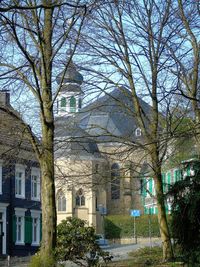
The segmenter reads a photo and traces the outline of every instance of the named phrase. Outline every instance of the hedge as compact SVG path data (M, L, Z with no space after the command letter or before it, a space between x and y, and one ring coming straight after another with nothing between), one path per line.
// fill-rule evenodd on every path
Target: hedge
M110 239L115 238L128 238L133 237L134 231L134 218L129 215L111 215L105 217L104 225L105 229L105 234L106 238ZM151 232L151 236L154 237L160 237L157 215L143 215L135 218L136 222L136 233L137 237L149 237L149 229Z

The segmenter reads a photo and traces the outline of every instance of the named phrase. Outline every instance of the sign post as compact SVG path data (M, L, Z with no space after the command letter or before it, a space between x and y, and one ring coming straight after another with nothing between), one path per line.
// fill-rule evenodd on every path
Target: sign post
M135 242L137 245L137 241L136 228L136 217L139 217L140 215L140 210L130 210L130 214L134 219L134 234Z

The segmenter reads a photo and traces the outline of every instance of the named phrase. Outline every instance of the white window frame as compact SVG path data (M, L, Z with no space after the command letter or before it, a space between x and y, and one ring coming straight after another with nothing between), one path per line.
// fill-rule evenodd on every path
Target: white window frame
M31 210L32 224L32 244L30 245L35 246L39 246L40 244L40 223L41 211L35 210ZM34 240L35 232L35 226L36 226L36 240ZM36 220L36 224L34 222L34 220Z
M24 200L25 196L25 167L24 165L16 164L15 167L15 197L18 198L23 198ZM21 193L20 195L17 191L17 187L20 179L17 178L17 172L21 172L22 173L21 186Z
M3 162L1 159L0 161L0 196L2 193L2 178L3 180L2 169Z
M31 169L31 199L33 200L40 201L40 170L39 168L35 168L35 167ZM37 177L36 180L36 181L32 178L34 177L32 176ZM36 185L36 197L35 194L35 183Z
M57 194L57 199L56 197L57 205L57 212L60 213L66 213L67 209L67 200L65 195L63 191L61 190L59 190ZM60 210L59 211L59 206L60 206ZM60 205L59 204L60 202Z
M24 216L25 218L25 213L27 210L28 209L19 208L15 208L16 224L16 240L15 244L18 245L25 245L24 240L25 225L25 221ZM19 225L18 221L20 217L21 219L21 228L20 230L21 234L21 238L19 241L18 236L18 229Z
M135 136L141 136L142 134L141 127L140 129L139 127L135 129Z

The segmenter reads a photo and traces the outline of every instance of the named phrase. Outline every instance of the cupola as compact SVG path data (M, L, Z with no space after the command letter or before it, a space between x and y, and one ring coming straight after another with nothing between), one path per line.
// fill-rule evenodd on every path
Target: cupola
M76 67L72 60L71 61L68 65L67 69L63 71L57 76L56 80L59 85L61 84L60 93L59 91L57 102L57 116L70 116L77 112L81 109L82 103L83 91L81 90L81 86L83 82L83 76L78 72Z

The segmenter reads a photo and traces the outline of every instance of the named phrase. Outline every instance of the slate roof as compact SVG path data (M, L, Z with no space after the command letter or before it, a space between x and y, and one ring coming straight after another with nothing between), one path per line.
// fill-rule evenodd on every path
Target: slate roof
M33 152L31 144L25 135L24 128L20 122L18 120L8 113L0 109L0 157L3 156L12 156L17 155L20 149ZM1 107L8 109L18 117L19 117L19 115L10 105L4 106L1 103Z
M55 134L55 156L56 158L61 157L72 156L87 156L100 157L100 155L97 144L94 141L90 136L85 130L80 128L72 119L68 117L68 119L63 121L60 117L60 119L56 121Z
M121 139L131 141L136 140L138 137L135 136L135 131L138 126L137 121L134 115L134 108L133 104L131 100L131 93L127 89L123 88L121 90L117 89L113 90L110 94L107 94L81 109L80 113L76 113L74 117L60 117L56 119L56 131L55 133L56 137L64 138L65 137L72 137L79 141L81 137L83 143L84 137L91 145L91 140L93 140L92 151L93 154L97 147L96 142L109 142L111 143L119 141ZM145 114L150 114L151 106L149 105L140 98L142 108ZM90 151L91 148L87 150Z
M80 113L76 115L76 118L79 123L80 127L86 130L91 136L95 136L100 141L111 141L117 138L126 138L133 141L136 137L135 136L135 131L138 126L137 120L134 113L134 108L133 103L131 100L131 93L127 89L123 88L121 90L117 89L113 90L110 94L102 97L82 109ZM150 114L151 106L149 105L141 99L140 100L144 115L145 114ZM147 120L146 118L146 123L148 123Z

